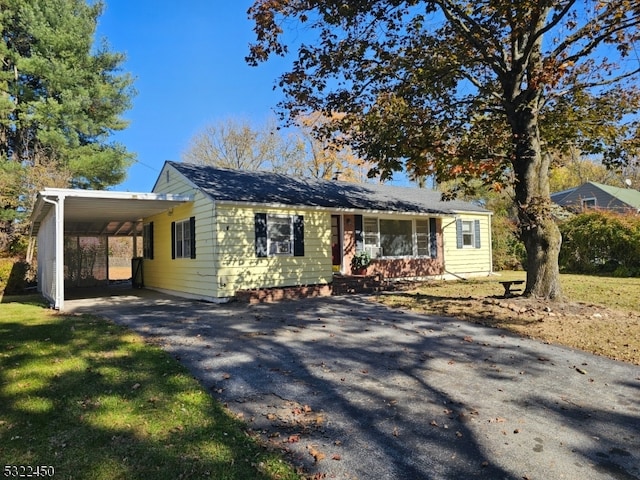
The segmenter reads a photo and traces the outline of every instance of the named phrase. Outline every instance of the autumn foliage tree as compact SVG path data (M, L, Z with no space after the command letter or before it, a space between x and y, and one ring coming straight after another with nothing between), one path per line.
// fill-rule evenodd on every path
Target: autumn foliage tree
M367 179L368 165L357 157L348 145L338 135L320 138L313 133L330 123L330 119L326 118L319 112L314 112L308 115L297 117L290 129L280 129L273 118L261 125L256 125L247 120L230 118L210 124L194 135L182 155L183 161L198 165L208 165L225 168L244 170L266 170L299 177L331 179L338 175L341 180L362 182Z
M296 134L304 151L298 166L300 176L329 179L336 178L342 180L360 183L366 181L368 172L373 165L366 162L357 156L345 138L333 131L330 127L333 121L342 119L343 115L335 112L330 118L320 112L313 112L305 115L301 115L295 119ZM327 127L331 129L328 135L317 134L324 131Z
M552 299L560 297L558 258L562 237L551 215L548 176L553 157L547 153L573 143L613 161L624 161L633 127L618 128L638 106L638 60L632 54L639 41L640 4L634 0L524 0L516 2L509 0L257 0L248 11L255 23L256 40L251 46L247 61L256 65L274 55L287 55L295 44L296 55L291 69L278 80L286 96L280 107L293 119L306 111L339 112L345 114L335 127L346 133L358 155L377 164L373 171L384 178L403 168L416 177L434 175L437 180L474 176L495 187L512 183L519 222L519 234L526 247L528 262L525 294ZM288 36L288 28L295 29L295 36Z

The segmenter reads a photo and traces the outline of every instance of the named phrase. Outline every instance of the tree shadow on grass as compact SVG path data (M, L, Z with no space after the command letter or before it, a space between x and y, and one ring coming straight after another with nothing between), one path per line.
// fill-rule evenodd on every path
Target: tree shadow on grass
M0 320L0 457L6 465L47 465L55 468L56 477L75 479L163 479L190 478L261 479L288 478L279 456L263 450L242 432L242 424L198 386L187 370L160 350L147 345L123 328L92 317L57 315L44 323L37 317L22 322L8 320L10 313ZM281 477L274 474L279 470L283 472Z

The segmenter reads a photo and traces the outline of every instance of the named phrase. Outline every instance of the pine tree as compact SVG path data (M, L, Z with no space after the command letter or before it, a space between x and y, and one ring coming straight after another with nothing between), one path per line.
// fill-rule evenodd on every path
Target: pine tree
M103 10L102 2L88 4L82 0L0 0L0 26L2 37L0 43L0 177L0 250L5 250L20 234L20 221L29 211L34 193L44 186L91 188L99 189L121 182L133 157L122 145L110 141L111 134L128 126L121 116L129 107L133 92L131 76L120 71L125 56L110 51L106 42L96 44L95 38L97 21Z

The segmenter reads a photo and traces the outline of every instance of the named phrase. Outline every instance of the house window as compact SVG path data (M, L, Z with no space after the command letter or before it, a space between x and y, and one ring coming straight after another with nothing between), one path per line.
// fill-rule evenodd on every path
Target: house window
M143 225L143 258L148 259L154 259L153 244L154 241L153 236L153 222L151 222Z
M412 225L412 220L393 220L379 219L380 237L380 245L384 256L409 256L413 255Z
M435 242L435 225L431 225L436 219L413 220L395 219L387 219L371 217L365 217L363 221L363 232L364 248L373 258L382 257L428 256L435 258L437 246Z
M457 248L480 248L480 224L479 220L466 220L456 219L456 226Z
M462 221L462 231L463 247L474 247L474 236L473 221Z
M585 198L587 199L582 199L582 208L585 209L595 208L596 206L596 198Z
M304 217L300 215L281 215L277 214L255 213L255 248L256 256L260 257L281 256L304 256Z
M429 221L425 220L418 220L415 222L416 230L416 242L417 252L416 252L418 256L430 256L430 251L431 241L430 236Z
M195 253L195 217L191 217L190 219L177 222L172 222L172 258L196 258Z
M363 232L364 250L368 252L372 258L374 258L382 256L382 252L380 248L380 244L378 222L378 218L364 218L363 223Z

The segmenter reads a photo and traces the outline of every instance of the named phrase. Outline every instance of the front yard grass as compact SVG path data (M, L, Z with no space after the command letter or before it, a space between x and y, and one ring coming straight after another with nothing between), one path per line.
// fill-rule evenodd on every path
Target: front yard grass
M463 281L431 282L420 283L405 291L386 293L375 298L389 306L432 314L449 316L508 330L521 335L584 350L589 352L640 365L640 278L617 278L594 276L561 274L561 284L565 297L564 301L548 302L517 296L503 300L504 289L498 282L508 280L525 280L526 272L501 272L499 275Z
M163 479L172 480L192 478L233 479L299 479L299 475L279 454L263 449L243 431L243 425L205 391L176 360L158 348L147 344L136 334L107 321L89 316L72 316L57 314L45 308L34 298L0 305L0 467L6 477L7 465L26 475L40 466L54 467L56 479Z

